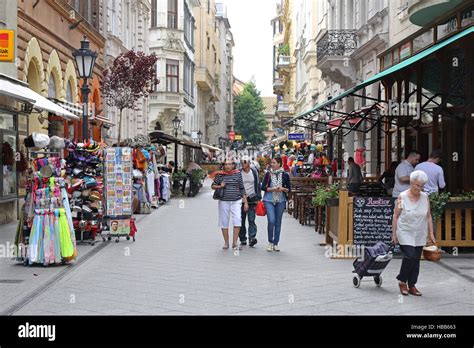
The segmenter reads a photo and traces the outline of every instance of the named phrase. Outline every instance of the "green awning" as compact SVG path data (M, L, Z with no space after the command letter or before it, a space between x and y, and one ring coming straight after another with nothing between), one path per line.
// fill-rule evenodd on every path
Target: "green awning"
M429 56L435 52L456 41L470 34L474 33L474 27L471 27L459 33L458 33L447 39L434 45L431 47L399 63L379 73L359 84L349 89L337 96L319 104L312 109L286 122L285 125L287 125L317 111L322 109L331 104L360 90L367 86L379 81L385 77L393 73L403 69Z

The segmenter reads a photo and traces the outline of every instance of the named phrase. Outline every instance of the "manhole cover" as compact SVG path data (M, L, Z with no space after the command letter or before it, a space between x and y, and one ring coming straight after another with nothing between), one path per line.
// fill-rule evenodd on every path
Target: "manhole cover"
M14 284L15 283L21 283L25 281L23 280L7 279L0 279L0 283L8 283L6 284L10 283Z

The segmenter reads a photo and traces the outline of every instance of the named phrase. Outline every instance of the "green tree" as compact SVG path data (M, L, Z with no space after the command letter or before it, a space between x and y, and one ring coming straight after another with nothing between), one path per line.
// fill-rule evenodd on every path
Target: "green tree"
M266 139L264 132L267 128L268 125L263 112L265 108L259 92L253 83L247 83L241 93L235 97L234 103L235 121L235 129L237 133L242 135L244 143L250 142L254 145L258 145L264 143Z

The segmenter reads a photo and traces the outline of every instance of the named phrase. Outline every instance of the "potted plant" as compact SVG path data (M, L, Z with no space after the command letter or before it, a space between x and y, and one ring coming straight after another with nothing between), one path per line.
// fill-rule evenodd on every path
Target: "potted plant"
M173 174L172 178L173 182L173 188L175 189L179 189L181 186L181 182L186 176L186 174L182 171L175 171Z
M327 186L321 185L317 187L314 193L315 195L312 200L313 205L318 206L324 206L328 203L327 202L328 199L337 198L339 194L339 185L337 184L333 184L329 186Z
M279 54L283 56L289 56L290 54L290 48L288 43L285 43L280 46L278 50Z

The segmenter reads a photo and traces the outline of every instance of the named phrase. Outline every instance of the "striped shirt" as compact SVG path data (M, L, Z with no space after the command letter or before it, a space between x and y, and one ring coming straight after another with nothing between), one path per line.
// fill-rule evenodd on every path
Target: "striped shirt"
M224 197L220 200L225 201L237 201L241 199L245 194L245 190L241 174L240 173L225 175L217 175L212 185L219 185L223 182L225 182L224 193Z

